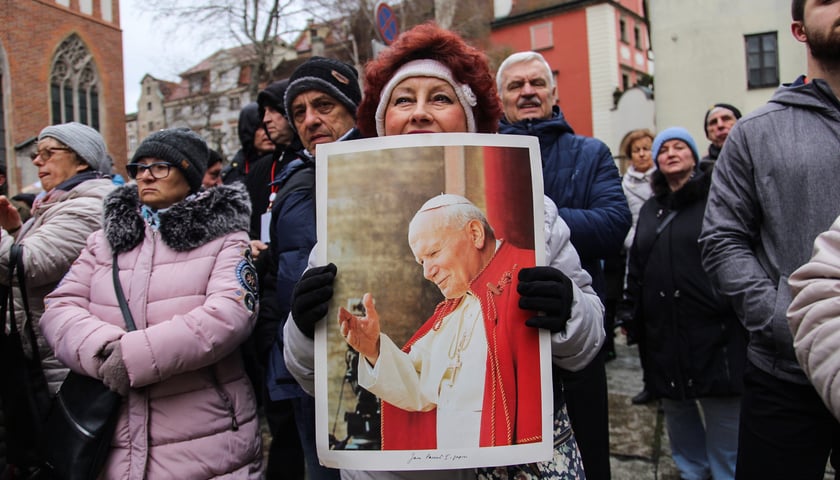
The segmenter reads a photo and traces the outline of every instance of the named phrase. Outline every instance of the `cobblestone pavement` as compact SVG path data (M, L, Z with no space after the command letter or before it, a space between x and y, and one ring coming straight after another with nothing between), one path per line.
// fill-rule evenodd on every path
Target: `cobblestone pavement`
M637 347L627 347L624 335L616 335L617 358L607 363L607 373L610 419L610 441L612 480L679 480L678 471L671 457L667 435L664 424L664 417L658 407L658 401L645 405L633 405L630 399L642 389L641 372Z
M607 373L610 408L611 456L612 480L679 480L678 472L671 458L668 446L667 435L664 431L664 418L655 403L641 406L632 405L630 399L641 390L641 370L636 347L626 347L623 336L617 335L616 340L617 359L607 363ZM271 438L263 418L262 427L264 450L265 454Z
M641 372L637 347L627 347L624 335L616 335L617 358L607 363L606 367L609 393L611 466L613 480L679 480L679 473L671 457L668 439L664 424L664 417L656 401L646 405L633 405L630 399L642 389ZM270 437L267 427L263 421L263 433L264 447L267 447ZM834 472L828 467L824 480L834 479Z
M641 372L637 347L627 347L624 335L615 335L617 358L607 363L606 369L607 374L610 416L610 439L612 480L680 480L679 473L671 457L668 438L664 423L664 415L659 409L657 401L646 405L633 405L630 399L642 389ZM832 467L828 466L823 480L835 479L835 475Z

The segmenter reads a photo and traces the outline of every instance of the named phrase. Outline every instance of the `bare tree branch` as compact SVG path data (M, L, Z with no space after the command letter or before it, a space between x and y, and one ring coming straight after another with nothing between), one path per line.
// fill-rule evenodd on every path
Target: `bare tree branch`
M251 58L247 59L251 66L251 77L249 81L249 90L254 98L261 85L271 80L270 75L275 63L278 49L286 40L302 30L306 13L310 10L302 0L147 0L143 9L154 14L154 19L167 28L169 36L184 35L196 36L203 41L217 43L221 49L236 46L248 47Z

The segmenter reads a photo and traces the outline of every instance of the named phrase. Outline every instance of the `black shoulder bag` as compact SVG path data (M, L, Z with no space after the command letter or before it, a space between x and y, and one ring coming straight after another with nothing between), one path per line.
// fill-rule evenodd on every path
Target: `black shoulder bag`
M107 459L122 400L121 396L107 388L100 380L71 371L62 384L53 402L45 422L43 449L43 460L56 478L70 480L92 480L98 477ZM118 276L117 254L113 256L113 277L115 291L128 331L137 329L126 302Z
M0 318L3 322L0 328L0 396L5 416L7 458L9 466L28 475L40 468L38 456L43 417L49 406L50 398L46 380L41 365L36 336L23 281L22 245L13 245L10 251L8 268L9 272L8 285L0 287ZM12 285L16 270L18 275L25 316L25 325L19 329L15 316L14 298ZM30 349L28 353L24 347L24 337Z

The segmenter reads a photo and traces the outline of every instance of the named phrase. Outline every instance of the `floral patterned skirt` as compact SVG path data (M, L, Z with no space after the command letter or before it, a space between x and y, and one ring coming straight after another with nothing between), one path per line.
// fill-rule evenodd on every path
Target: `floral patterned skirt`
M521 465L480 468L476 470L477 480L574 480L585 479L584 471L581 456L572 429L565 404L555 412L554 421L554 452L552 460L541 462Z

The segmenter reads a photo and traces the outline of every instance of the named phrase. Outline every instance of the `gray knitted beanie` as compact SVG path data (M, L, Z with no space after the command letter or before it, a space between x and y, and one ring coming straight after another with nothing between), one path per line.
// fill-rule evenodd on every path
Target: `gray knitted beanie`
M186 128L174 128L154 132L143 140L132 158L131 163L135 163L144 158L156 158L178 168L183 174L190 186L191 192L196 192L201 188L203 176L207 167L209 150L204 140L197 134Z
M42 129L38 137L38 142L47 137L54 138L71 149L77 154L80 159L86 163L94 170L110 174L109 163L107 156L107 150L103 138L99 132L89 126L76 122L48 126Z

